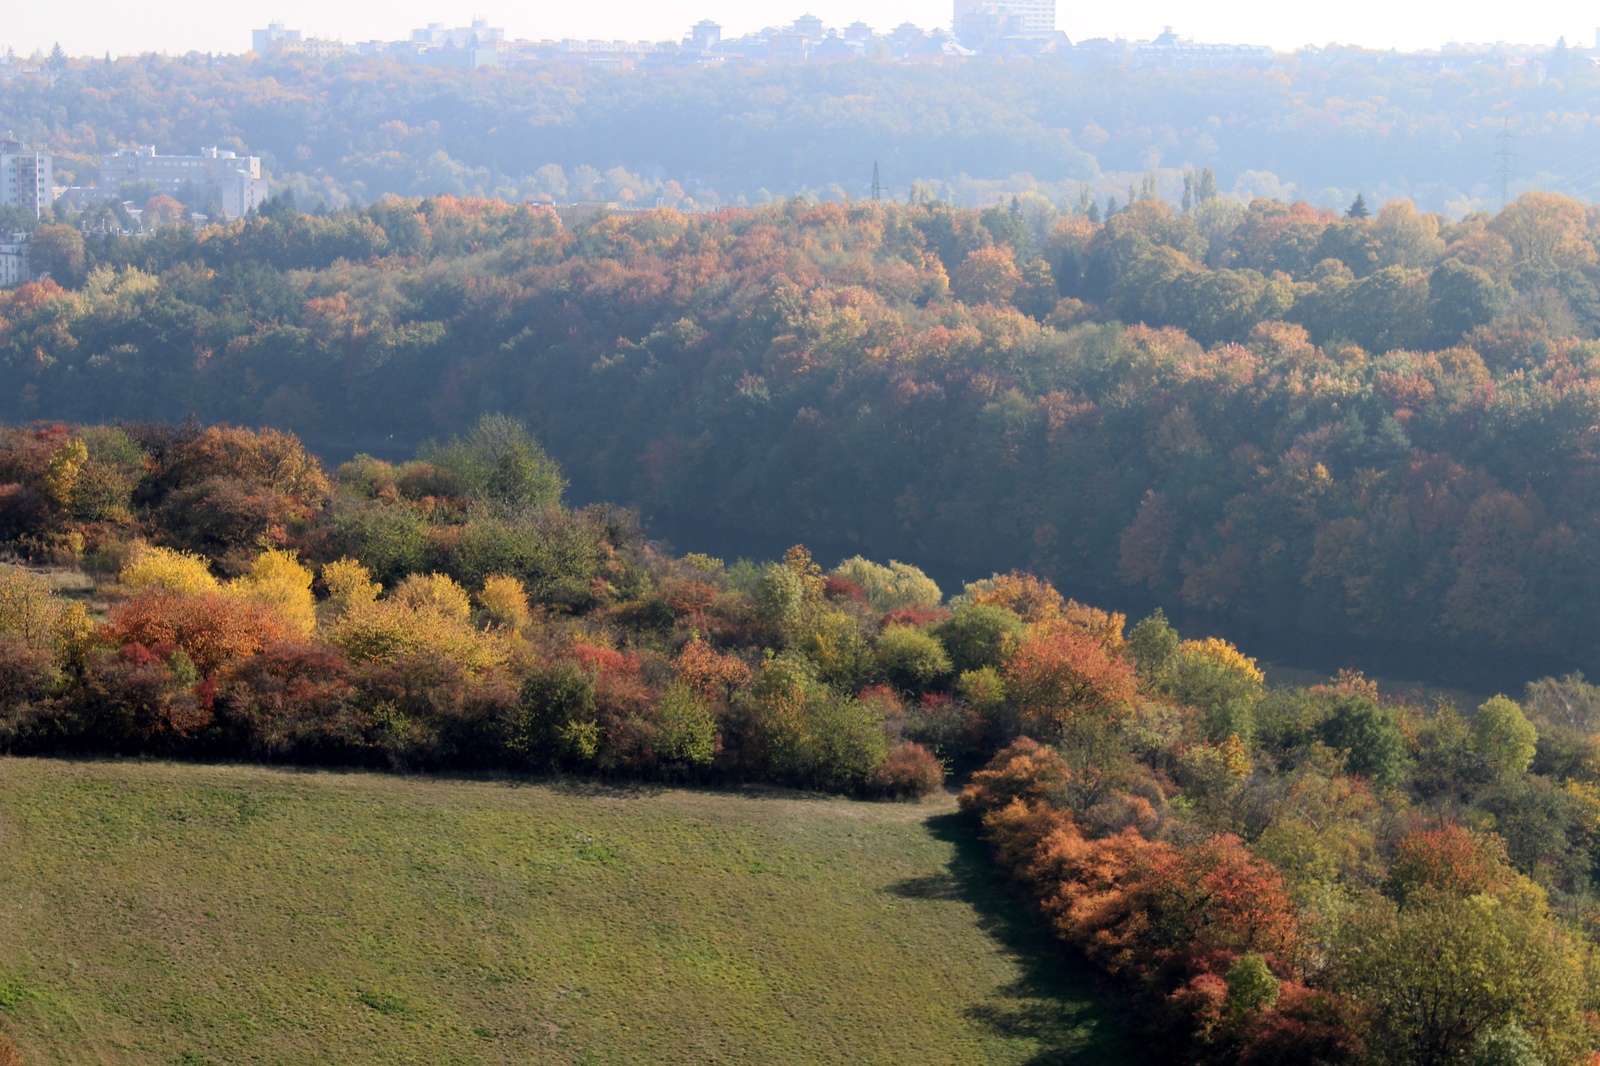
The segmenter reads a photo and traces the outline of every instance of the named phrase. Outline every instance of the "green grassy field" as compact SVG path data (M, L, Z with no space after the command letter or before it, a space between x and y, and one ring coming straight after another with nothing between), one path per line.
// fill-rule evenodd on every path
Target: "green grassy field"
M1120 1016L1021 910L989 869L948 799L924 805L868 804L783 794L612 789L207 766L0 759L0 1022L32 1066L96 1064L647 1063L1115 1063L1128 1060Z

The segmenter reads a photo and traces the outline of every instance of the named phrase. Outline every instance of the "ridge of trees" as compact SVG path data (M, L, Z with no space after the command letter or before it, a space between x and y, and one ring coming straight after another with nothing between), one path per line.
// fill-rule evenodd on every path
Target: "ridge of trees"
M1600 224L1577 202L1530 193L1499 214L1451 222L1390 202L1364 220L1259 199L1246 208L1203 195L1185 212L1142 198L1100 224L1029 198L981 212L929 205L791 203L706 216L657 211L565 228L548 211L487 201L390 201L320 216L276 209L228 226L166 227L150 239L88 238L68 227L45 227L34 246L54 278L0 294L0 415L13 420L200 416L288 426L321 440L459 433L486 409L526 417L583 492L708 524L984 569L1029 568L1082 588L1134 588L1169 606L1215 611L1285 629L1556 658L1594 670L1600 659L1596 452Z
M387 194L624 200L719 207L808 192L833 199L865 195L874 158L899 196L919 181L945 198L973 204L996 192L1040 191L1058 200L1089 182L1101 203L1155 168L1175 200L1181 166L1209 165L1221 173L1223 191L1344 203L1361 190L1382 200L1407 195L1430 209L1461 211L1499 196L1492 165L1502 130L1515 134L1518 177L1554 175L1578 189L1596 76L1592 65L1574 53L1511 66L1500 56L1450 58L1451 71L1409 70L1404 58L1343 47L1318 56L1280 55L1269 69L1167 70L1070 65L1055 58L985 60L936 69L870 62L614 73L549 63L518 71L451 71L371 57L331 61L158 55L66 63L49 79L15 78L0 86L0 116L24 139L54 153L63 184L91 184L102 153L142 143L188 153L213 144L262 156L273 179L311 205L369 204Z

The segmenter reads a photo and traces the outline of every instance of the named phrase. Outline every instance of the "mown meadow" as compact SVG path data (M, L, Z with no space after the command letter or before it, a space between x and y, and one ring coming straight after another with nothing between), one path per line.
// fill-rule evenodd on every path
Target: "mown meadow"
M723 792L131 762L88 762L0 759L0 1022L29 1064L640 1063L1115 1063L1130 1060L1120 1016L1075 963L1048 945L945 797L918 804L866 803L777 791Z

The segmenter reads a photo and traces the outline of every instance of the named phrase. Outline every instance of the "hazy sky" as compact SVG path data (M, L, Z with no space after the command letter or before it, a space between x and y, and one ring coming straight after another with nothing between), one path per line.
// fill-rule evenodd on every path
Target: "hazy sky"
M6 0L7 11L0 15L0 43L24 55L58 41L72 54L205 51L236 52L249 48L249 30L273 17L312 35L354 40L406 38L410 28L435 20L458 26L481 14L516 38L594 37L661 40L679 38L691 23L710 16L734 34L792 20L807 9L840 27L858 19L883 29L908 20L924 27L950 24L949 0L598 0L588 3L548 0L433 0L271 0L265 5L220 3L216 0L78 0L59 9L48 3ZM1381 0L1327 0L1316 4L1246 0L1200 5L1169 0L1125 0L1091 5L1062 0L1058 26L1074 39L1102 36L1148 38L1170 23L1181 33L1206 41L1267 44L1286 49L1334 40L1377 47L1421 48L1452 41L1554 42L1562 34L1573 44L1593 45L1600 8L1570 0L1522 4L1466 2L1449 5Z

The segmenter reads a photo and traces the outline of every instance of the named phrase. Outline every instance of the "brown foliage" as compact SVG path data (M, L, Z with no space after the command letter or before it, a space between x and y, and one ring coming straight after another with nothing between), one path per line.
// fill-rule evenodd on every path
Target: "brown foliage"
M218 721L232 749L246 751L258 759L358 757L365 747L366 720L353 705L354 687L345 661L334 651L302 644L278 643L228 669L216 699Z

